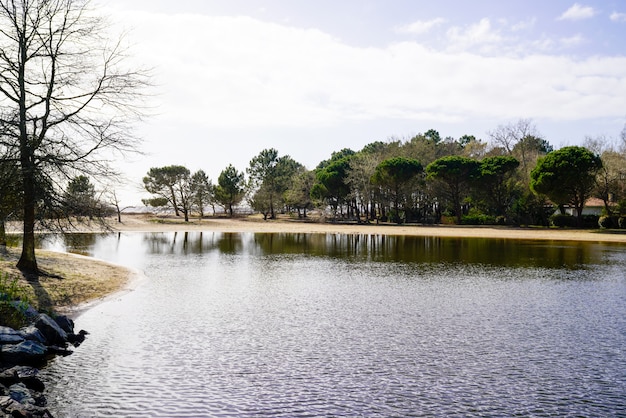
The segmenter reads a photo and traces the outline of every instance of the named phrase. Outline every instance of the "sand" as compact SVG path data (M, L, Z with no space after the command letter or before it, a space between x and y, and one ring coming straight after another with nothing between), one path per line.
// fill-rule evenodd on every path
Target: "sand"
M109 219L110 230L124 232L213 231L217 232L296 233L326 233L457 237L470 238L475 237L490 238L536 240L600 242L626 244L626 231L601 231L535 228L485 227L396 225L391 224L379 225L374 224L366 225L329 223L319 222L314 219L304 222L285 217L278 220L264 221L259 215L240 218L221 218L191 219L188 223L177 217L159 217L148 214L122 215L122 222L118 224L117 219ZM142 276L139 272L84 256L46 251L37 251L39 267L47 274L28 282L14 266L19 256L19 248L10 248L0 256L0 270L9 274L9 279L18 278L20 283L28 293L30 300L37 308L64 313L75 316L94 304L125 291L131 290ZM77 232L101 232L105 230L98 223L78 225ZM13 225L12 232L19 232L18 226Z

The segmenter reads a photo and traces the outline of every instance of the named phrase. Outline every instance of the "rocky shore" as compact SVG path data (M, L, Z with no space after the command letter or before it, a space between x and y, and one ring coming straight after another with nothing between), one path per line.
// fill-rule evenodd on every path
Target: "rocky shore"
M75 334L73 321L66 316L57 316L53 318L47 314L35 312L30 306L26 311L26 315L29 319L29 325L18 329L4 326L0 326L0 417L52 417L51 413L46 409L47 400L43 394L44 385L38 377L39 372L38 367L45 365L48 360L57 355L68 355L72 353L73 347L78 347L84 340L87 333L83 330Z

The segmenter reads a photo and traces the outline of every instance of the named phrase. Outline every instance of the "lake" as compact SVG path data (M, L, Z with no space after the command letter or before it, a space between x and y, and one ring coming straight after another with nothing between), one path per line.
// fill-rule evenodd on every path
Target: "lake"
M135 290L102 303L77 318L76 328L90 331L87 341L70 356L55 359L43 372L51 412L57 417L114 416L176 417L509 416L615 416L626 412L626 246L589 243L325 234L187 233L125 233L106 235L68 235L46 246L77 252L142 270L146 277Z

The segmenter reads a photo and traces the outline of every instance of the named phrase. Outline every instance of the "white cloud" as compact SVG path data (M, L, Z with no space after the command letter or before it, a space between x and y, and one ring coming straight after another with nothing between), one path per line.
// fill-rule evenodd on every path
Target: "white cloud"
M435 51L414 42L397 43L386 48L363 48L351 47L319 31L293 28L242 17L215 17L150 15L142 17L125 17L141 23L135 33L143 37L137 59L155 67L161 91L161 113L174 123L192 122L213 126L328 126L347 120L386 118L413 118L423 114L438 115L443 119L469 118L479 115L491 117L523 117L583 118L606 115L619 116L626 105L626 58L599 58L592 61L576 61L568 58L543 55L511 56L483 56L457 50ZM447 33L456 47L500 42L502 37L484 20L464 30L456 29ZM584 88L587 84L581 82L591 66L595 77L594 88ZM584 37L561 39L562 44L570 45L584 42ZM598 88L605 76L610 80L611 89Z
M582 34L578 34L573 36L559 39L559 43L562 47L567 48L573 48L581 45L587 42L586 38L581 35Z
M526 30L531 29L536 25L537 20L534 16L533 18L513 24L510 29L514 32Z
M455 51L462 51L470 49L477 46L484 49L502 42L503 38L498 30L493 30L489 19L483 18L477 23L465 28L453 27L447 31L447 36L450 43L449 49Z
M613 12L610 16L610 19L614 22L626 22L626 13Z
M410 24L397 27L395 32L402 33L414 34L418 35L426 33L430 31L434 28L446 22L446 20L442 18L436 18L431 20L425 21L416 21Z
M560 16L559 16L557 20L568 20L575 21L587 19L593 17L596 13L593 7L588 6L584 6L576 3L568 9Z

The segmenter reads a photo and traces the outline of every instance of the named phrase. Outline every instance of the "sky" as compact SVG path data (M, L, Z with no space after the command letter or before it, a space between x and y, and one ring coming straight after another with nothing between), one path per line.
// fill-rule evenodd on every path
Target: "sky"
M407 0L100 0L96 6L113 21L115 30L125 31L132 64L152 68L153 85L149 117L135 127L144 154L115 162L128 179L119 192L123 205L135 205L148 195L140 185L149 168L175 164L206 172L214 184L222 170L231 163L242 172L262 149L274 148L311 169L344 147L358 151L370 142L405 139L434 128L443 137L457 138L466 134L488 141L490 131L522 119L531 119L542 136L556 148L581 144L587 136L617 140L626 122L626 1L510 0L439 1Z

